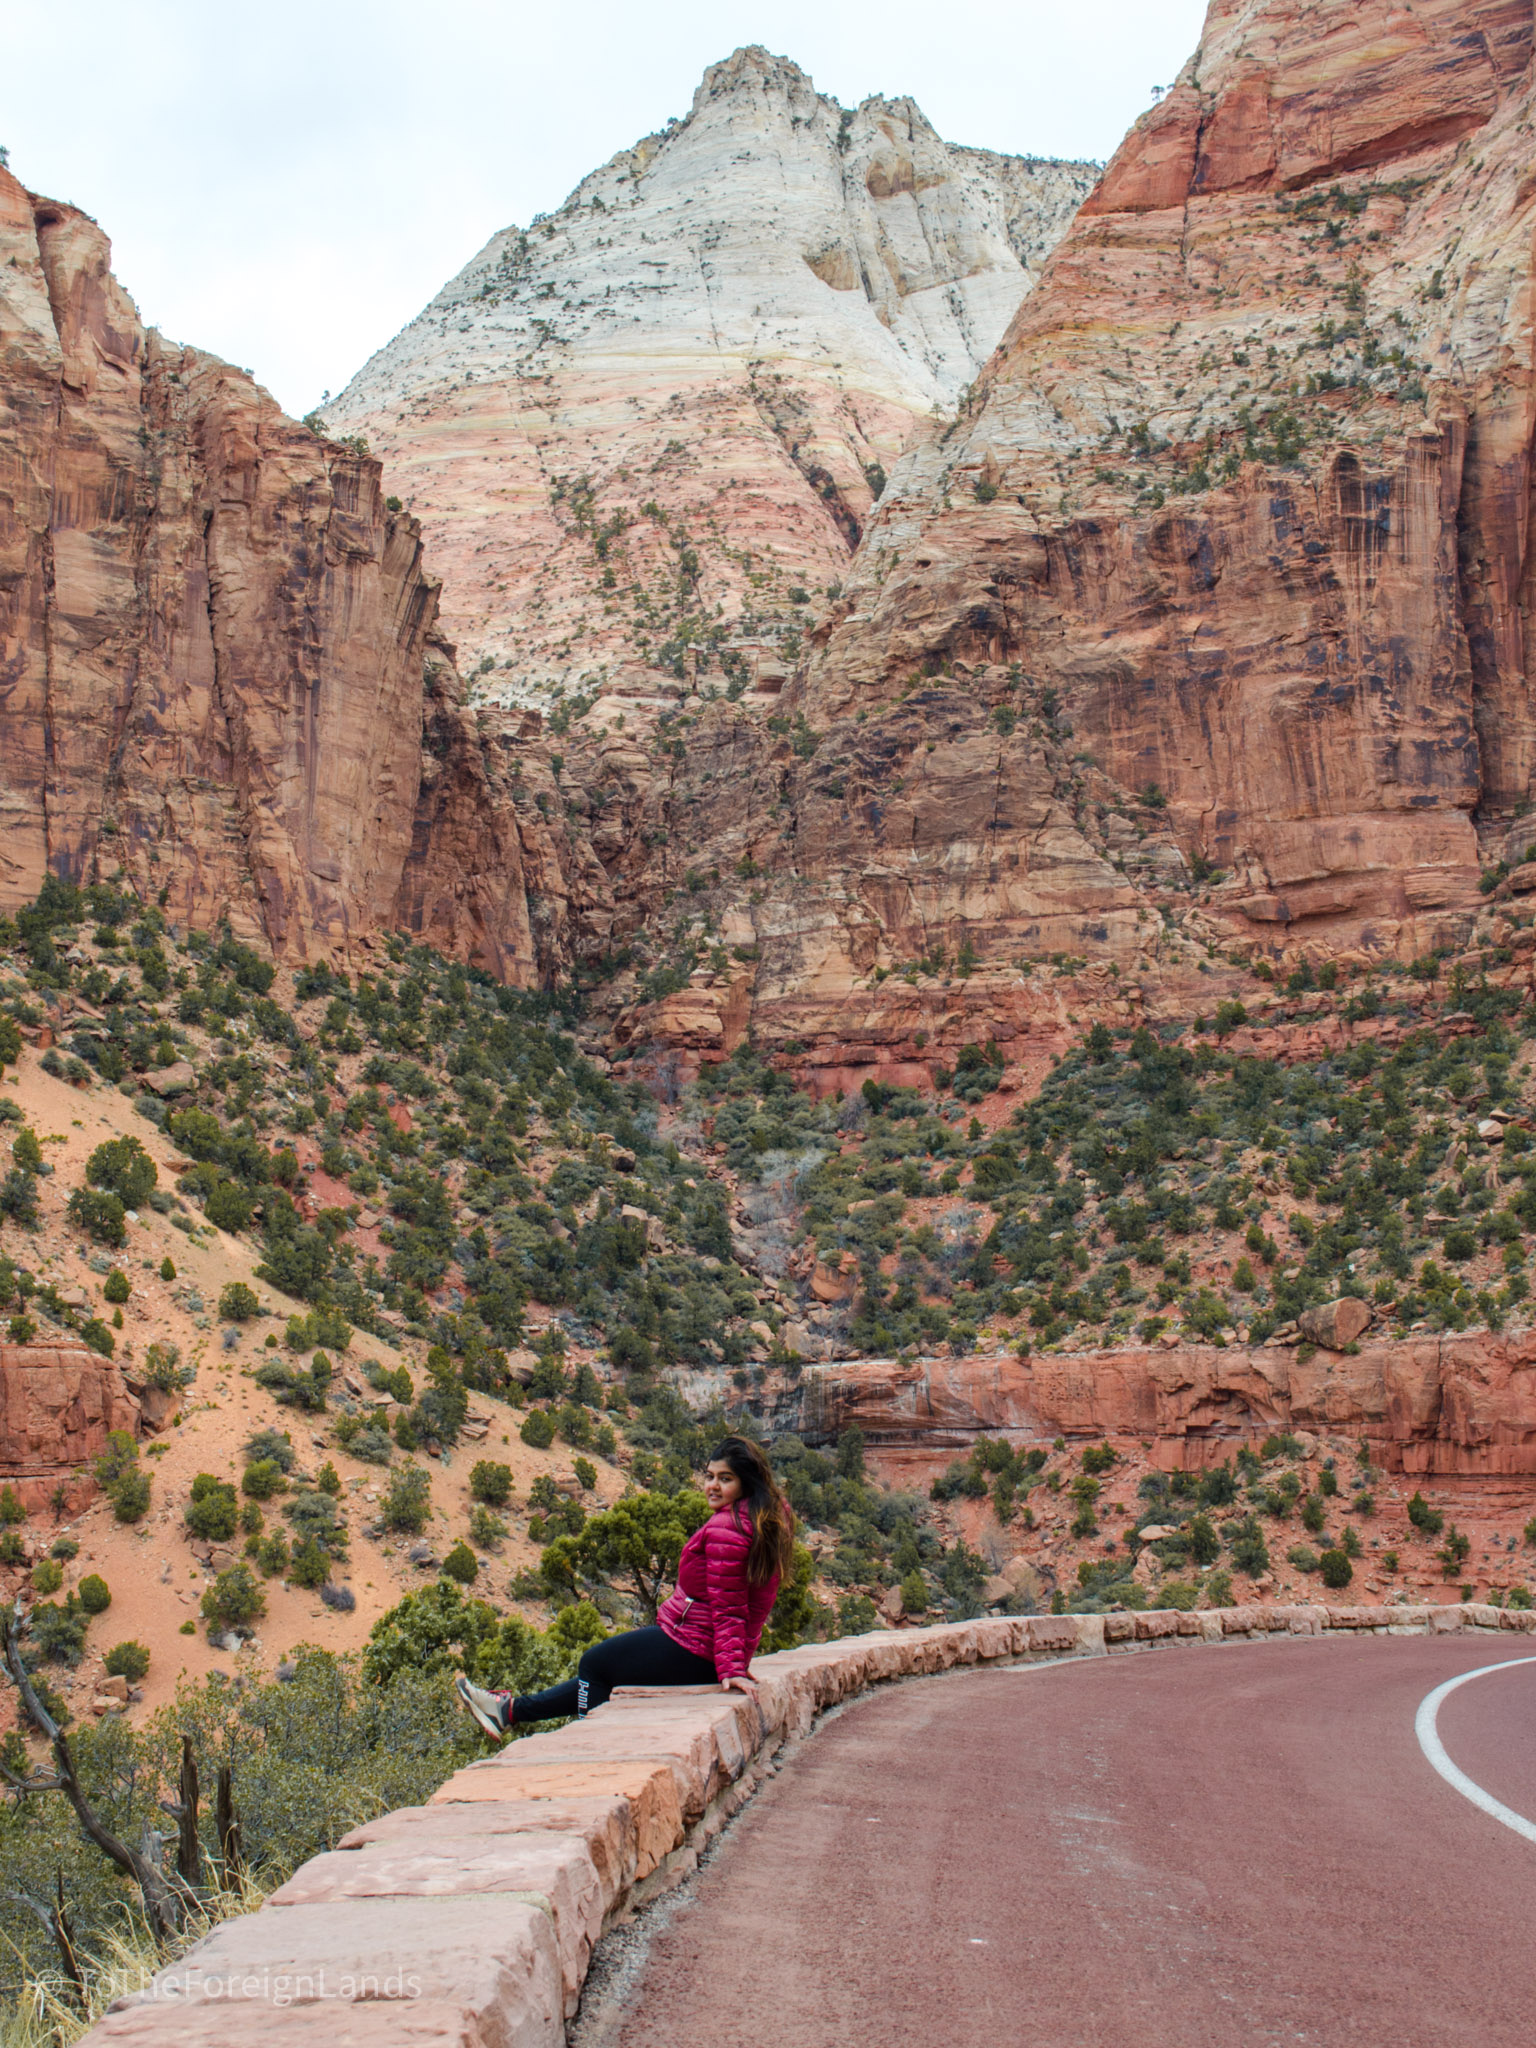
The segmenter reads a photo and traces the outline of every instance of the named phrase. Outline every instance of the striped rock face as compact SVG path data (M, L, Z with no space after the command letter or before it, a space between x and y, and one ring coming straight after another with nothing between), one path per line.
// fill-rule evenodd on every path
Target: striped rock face
M498 233L407 328L365 366L326 415L334 431L363 434L385 462L389 486L422 521L432 562L444 580L443 625L487 699L537 698L554 685L667 684L730 655L736 674L772 670L849 561L883 477L912 438L947 416L994 346L1096 176L1094 166L1013 158L942 142L910 99L870 99L850 114L823 96L797 66L752 47L709 69L687 119L617 154L548 218Z

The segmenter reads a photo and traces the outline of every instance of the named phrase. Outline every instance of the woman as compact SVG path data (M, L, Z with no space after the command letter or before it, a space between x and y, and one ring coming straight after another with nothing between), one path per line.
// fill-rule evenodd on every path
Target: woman
M688 1540L680 1556L677 1589L660 1610L657 1624L613 1636L583 1652L576 1677L537 1693L517 1696L476 1686L460 1673L456 1682L459 1699L487 1733L499 1738L519 1724L586 1714L606 1702L618 1686L720 1685L756 1697L749 1667L792 1555L794 1518L760 1446L733 1435L721 1441L708 1463L704 1489L711 1516Z

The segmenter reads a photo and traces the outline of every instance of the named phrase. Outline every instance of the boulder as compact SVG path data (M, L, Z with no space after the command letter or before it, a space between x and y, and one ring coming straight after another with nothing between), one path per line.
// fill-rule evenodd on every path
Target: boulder
M179 1060L162 1069L149 1071L144 1077L144 1085L162 1099L169 1099L193 1090L197 1084L196 1072L189 1061Z
M1367 1303L1356 1297L1342 1297L1338 1300L1304 1309L1297 1318L1298 1326L1304 1336L1314 1344L1330 1349L1342 1350L1359 1339L1370 1325L1373 1313Z

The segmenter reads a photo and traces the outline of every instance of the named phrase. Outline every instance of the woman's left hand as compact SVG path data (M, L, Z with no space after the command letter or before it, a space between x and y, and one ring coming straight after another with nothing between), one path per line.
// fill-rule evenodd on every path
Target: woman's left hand
M758 1694L757 1682L744 1674L728 1678L722 1681L722 1690L743 1692L756 1701Z

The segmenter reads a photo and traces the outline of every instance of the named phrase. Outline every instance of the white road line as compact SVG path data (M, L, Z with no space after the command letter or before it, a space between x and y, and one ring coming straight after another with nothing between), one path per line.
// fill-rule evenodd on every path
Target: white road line
M1473 1670L1448 1680L1431 1691L1420 1704L1416 1714L1415 1730L1423 1755L1440 1776L1478 1808L1528 1840L1536 1844L1536 1823L1503 1804L1468 1776L1451 1760L1437 1732L1437 1715L1443 1700L1460 1686L1491 1673L1536 1663L1536 1656L1507 1661Z

